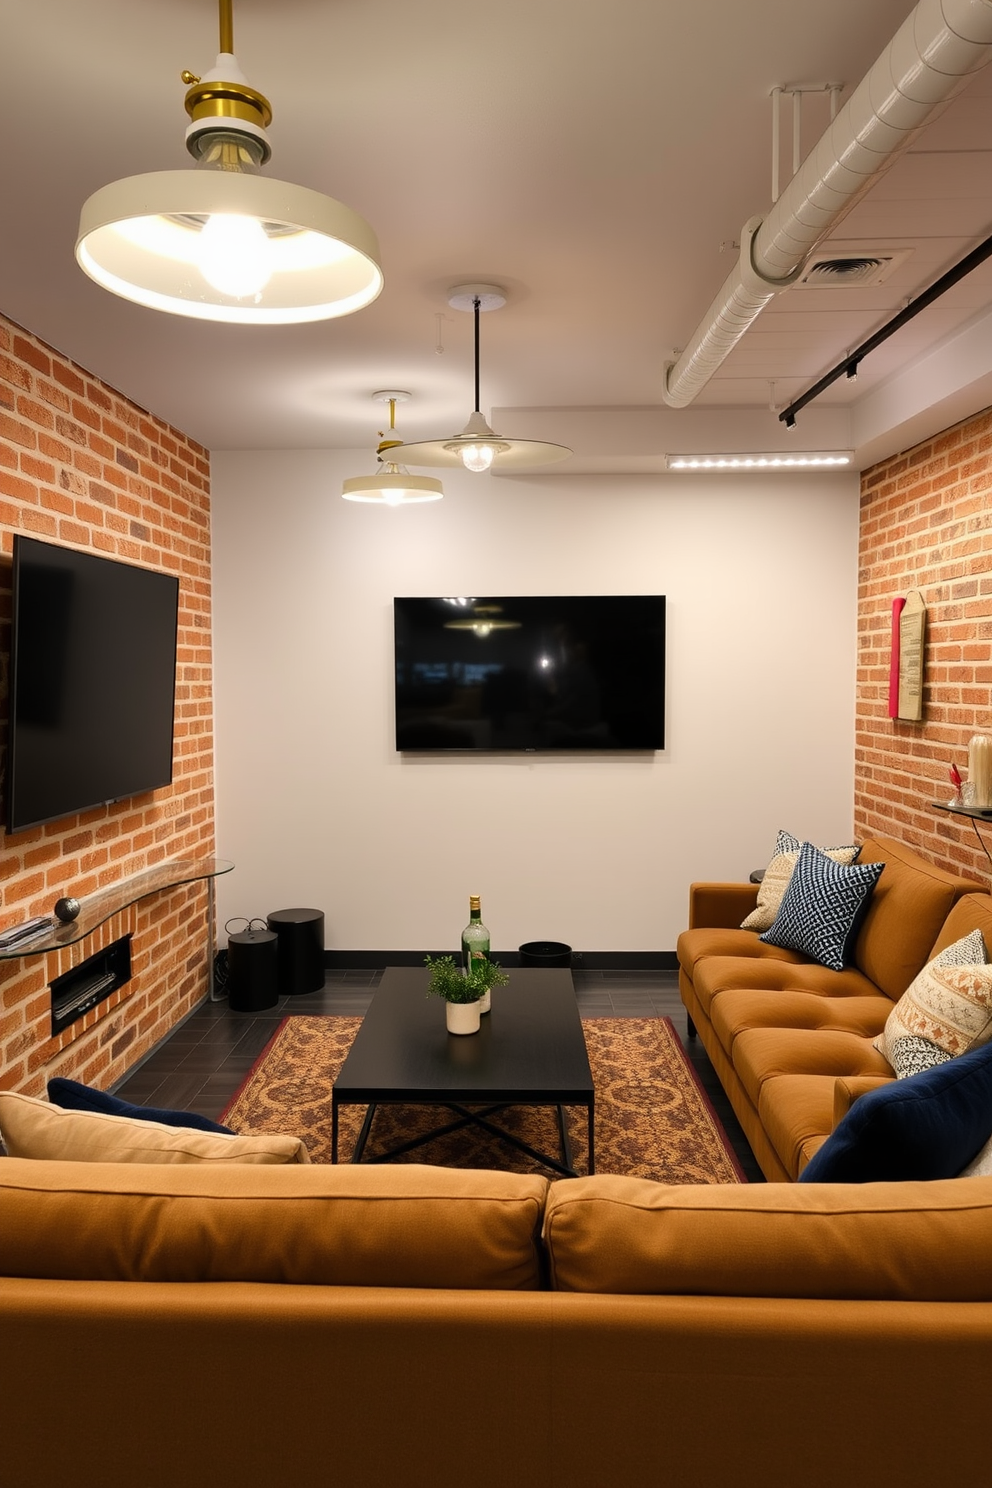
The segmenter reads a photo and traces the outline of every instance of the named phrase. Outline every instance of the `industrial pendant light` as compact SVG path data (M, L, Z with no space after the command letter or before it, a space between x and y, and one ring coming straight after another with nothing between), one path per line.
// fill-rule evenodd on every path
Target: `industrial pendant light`
M402 445L403 460L408 464L433 467L461 465L472 472L483 472L491 467L497 470L520 470L563 460L573 452L559 445L530 440L510 439L493 431L480 411L480 312L499 309L506 303L506 292L497 285L458 285L449 291L448 302L452 308L474 312L475 396L474 410L461 433L445 439Z
M311 322L349 314L372 302L383 287L376 237L367 223L348 207L314 190L259 175L272 153L265 131L273 115L268 100L248 84L233 53L233 0L220 0L220 51L214 68L201 79L186 71L187 149L197 163L196 169L152 173L123 179L97 190L82 207L75 257L84 271L107 290L153 309L200 319L260 325Z
M406 391L384 390L373 393L373 399L379 402L388 402L390 410L389 429L388 435L381 431L377 454L380 471L372 476L348 478L343 482L342 497L350 501L385 504L390 506L440 500L444 495L441 482L434 477L412 476L400 465L390 458L391 452L404 448L395 436L395 409L397 401L408 401L411 395Z

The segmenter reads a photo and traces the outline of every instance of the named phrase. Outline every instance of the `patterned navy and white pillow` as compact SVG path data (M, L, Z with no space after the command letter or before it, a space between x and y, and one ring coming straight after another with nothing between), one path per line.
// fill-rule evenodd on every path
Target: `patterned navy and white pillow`
M923 1036L908 1035L892 1041L888 1048L888 1055L897 1079L904 1079L923 1072L949 1060L954 1056Z
M740 928L757 932L769 929L774 922L795 866L802 843L788 832L778 829L776 852L764 872L759 884L755 908L742 921ZM860 853L860 844L850 844L842 846L818 848L835 861L846 865L854 862Z
M884 867L882 863L844 865L838 864L808 843L803 843L795 867L773 925L759 937L762 941L800 952L833 970L843 970L848 960L848 954L871 895Z

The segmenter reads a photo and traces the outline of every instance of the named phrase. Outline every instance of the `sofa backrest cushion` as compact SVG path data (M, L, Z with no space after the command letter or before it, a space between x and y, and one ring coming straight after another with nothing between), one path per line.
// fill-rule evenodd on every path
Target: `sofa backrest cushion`
M0 1092L0 1136L9 1155L29 1159L92 1162L187 1164L255 1164L310 1163L309 1151L300 1136L261 1133L240 1135L185 1128L99 1112L70 1110L18 1092Z
M548 1183L540 1177L416 1165L235 1167L39 1162L11 1158L0 1161L0 1275L41 1278L146 1281L248 1281L365 1286L536 1290L541 1283L540 1225Z
M939 933L933 948L933 955L941 953L954 943L978 929L982 934L988 960L992 960L992 895L985 893L968 893L956 901Z
M932 1183L852 1185L795 1184L667 1186L640 1179L603 1176L556 1182L549 1195L544 1230L552 1284L558 1290L605 1293L941 1301L992 1300L992 1178L960 1178Z
M872 895L854 945L854 965L895 1002L931 957L933 945L956 900L979 887L972 881L951 874L926 861L904 845L888 838L867 839L859 856L858 863L885 862L885 868Z

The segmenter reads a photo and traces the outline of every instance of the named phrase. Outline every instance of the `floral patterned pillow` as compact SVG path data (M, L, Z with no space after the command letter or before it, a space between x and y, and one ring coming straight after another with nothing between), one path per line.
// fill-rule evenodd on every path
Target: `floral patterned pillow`
M947 948L924 967L890 1013L882 1034L873 1041L874 1047L888 1060L900 1080L936 1066L992 1039L992 971L981 932L977 930Z

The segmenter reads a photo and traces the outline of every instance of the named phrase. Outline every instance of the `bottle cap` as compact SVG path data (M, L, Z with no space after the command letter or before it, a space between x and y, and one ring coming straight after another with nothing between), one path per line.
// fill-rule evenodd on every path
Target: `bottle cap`
M470 895L470 912L479 910L481 906L481 896L477 895Z

